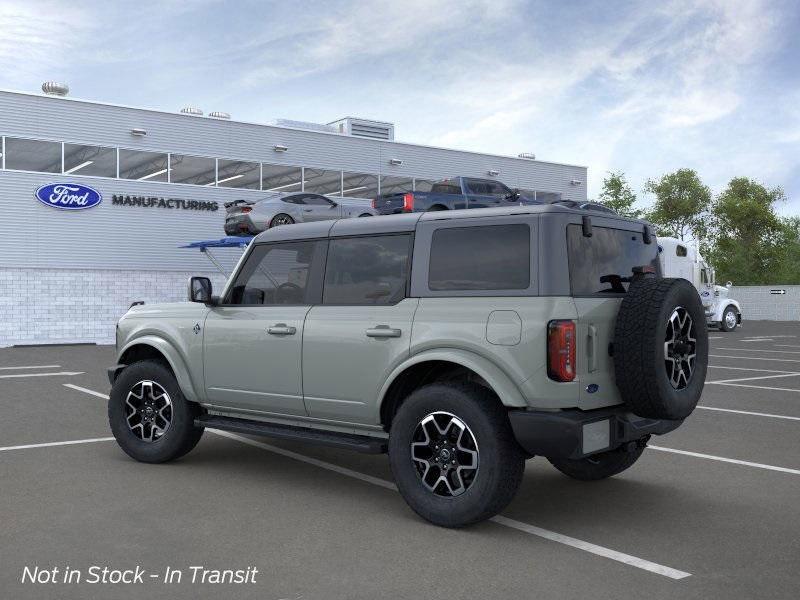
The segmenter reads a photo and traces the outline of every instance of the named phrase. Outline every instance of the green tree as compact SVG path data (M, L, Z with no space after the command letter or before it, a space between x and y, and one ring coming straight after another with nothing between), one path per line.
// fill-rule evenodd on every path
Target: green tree
M707 236L708 226L707 216L711 201L711 191L700 179L695 170L683 168L663 176L658 180L648 180L644 187L644 192L655 194L655 201L651 210L646 213L646 218L657 226L658 234L677 237L682 240L691 239L702 239Z
M708 257L717 271L717 280L722 281L730 280L740 285L787 283L785 279L794 277L798 270L792 263L797 258L800 245L800 224L797 219L782 220L776 215L774 203L785 200L784 191L780 187L768 188L746 177L738 177L731 180L725 190L717 196L711 209L713 233L713 245Z
M629 185L623 172L620 171L616 172L608 172L606 177L603 182L603 188L597 200L605 206L626 217L639 218L642 214L641 210L633 208L633 205L637 200L636 196Z

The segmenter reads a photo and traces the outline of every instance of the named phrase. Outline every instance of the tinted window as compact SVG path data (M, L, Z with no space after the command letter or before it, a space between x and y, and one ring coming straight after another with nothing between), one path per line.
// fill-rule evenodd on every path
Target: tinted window
M510 225L480 226L457 228L443 228L435 231L432 238L429 272L429 288L434 291L453 290L516 290L527 289L530 285L530 228L523 224Z
M385 235L354 238L341 238L331 240L328 253L323 299L323 304L368 305L383 305L396 303L404 297L409 263L410 235Z
M473 194L487 195L491 193L491 183L478 180L467 180L467 187L469 192Z
M70 174L110 177L117 177L117 153L116 148L82 145L64 144L64 174Z
M214 158L199 157L186 155L172 154L170 157L170 181L173 183L182 183L200 185L212 185L215 183L216 171L216 162Z
M592 227L592 237L583 236L581 225L574 224L567 227L568 256L572 294L577 296L598 294L623 293L627 290L635 266L651 266L660 274L656 244L644 244L642 233L638 232L597 227Z
M61 173L62 168L61 143L35 140L21 139L6 137L5 142L5 169L26 170L53 173Z
M259 189L260 185L260 167L259 163L219 159L218 164L218 172L217 185L221 187L228 187L250 189Z
M319 195L309 194L304 197L304 203L308 205L325 206L332 206L332 201L324 197Z
M373 198L377 196L378 190L378 178L376 175L347 172L343 172L343 186L342 195L346 197L363 198Z
M119 149L119 177L124 179L139 180L143 180L155 182L168 182L168 159L167 154L161 153Z
M390 176L382 176L380 179L380 190L381 194L388 194L409 192L413 191L413 178Z
M679 257L686 257L687 255L687 248L684 246L678 245L676 248L676 255Z
M341 171L332 171L320 169L304 168L304 190L320 194L341 196L341 183L342 175Z
M431 188L431 193L448 194L456 194L460 195L462 192L460 187L458 183L453 181L449 181L445 180L434 184ZM420 192L419 188L415 188Z
M279 165L262 164L262 189L266 191L285 192L297 192L302 190L302 169L298 167L283 166Z
M310 304L308 291L314 253L320 242L308 241L269 244L256 247L250 255L237 277L226 304L252 305Z

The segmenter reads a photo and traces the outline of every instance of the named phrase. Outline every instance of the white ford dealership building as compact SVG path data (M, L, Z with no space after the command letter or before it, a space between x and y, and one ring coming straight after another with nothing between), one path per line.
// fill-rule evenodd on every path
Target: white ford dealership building
M207 274L220 286L223 278L200 251L179 248L193 241L223 238L224 203L239 199L259 199L267 191L307 191L369 199L384 191L427 191L434 180L460 175L495 179L542 197L586 201L586 168L531 159L490 155L396 142L392 124L349 117L326 125L284 121L268 125L231 120L224 112L204 116L195 108L173 113L67 98L59 85L45 85L46 94L0 91L0 208L0 345L59 343L114 343L114 323L133 301L158 302L184 300L189 275ZM45 189L55 197L74 184L96 191L97 199L77 198L70 210L59 209L37 198L36 190ZM226 249L219 254L223 266L231 266L242 250Z

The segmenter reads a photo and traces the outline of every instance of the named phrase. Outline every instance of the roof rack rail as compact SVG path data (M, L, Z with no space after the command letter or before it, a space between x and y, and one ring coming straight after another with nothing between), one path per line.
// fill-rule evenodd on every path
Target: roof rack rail
M613 214L618 214L616 211L602 204L595 202L579 202L571 200L562 199L558 199L549 202L549 204L558 204L573 208L585 210L591 210L599 212L603 212Z

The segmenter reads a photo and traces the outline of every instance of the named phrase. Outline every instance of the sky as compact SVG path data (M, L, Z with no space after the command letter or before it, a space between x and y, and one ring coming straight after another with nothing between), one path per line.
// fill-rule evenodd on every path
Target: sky
M580 1L467 0L319 1L172 0L124 2L0 0L0 88L36 92L45 79L68 82L73 97L173 111L187 105L232 113L234 119L264 123L276 118L326 122L350 115L394 122L397 140L505 155L534 152L538 159L588 166L588 197L596 197L608 171L624 171L643 206L653 200L642 193L643 182L682 167L694 168L716 194L735 176L748 176L770 187L781 186L789 199L778 208L782 214L800 214L800 2L755 0Z

